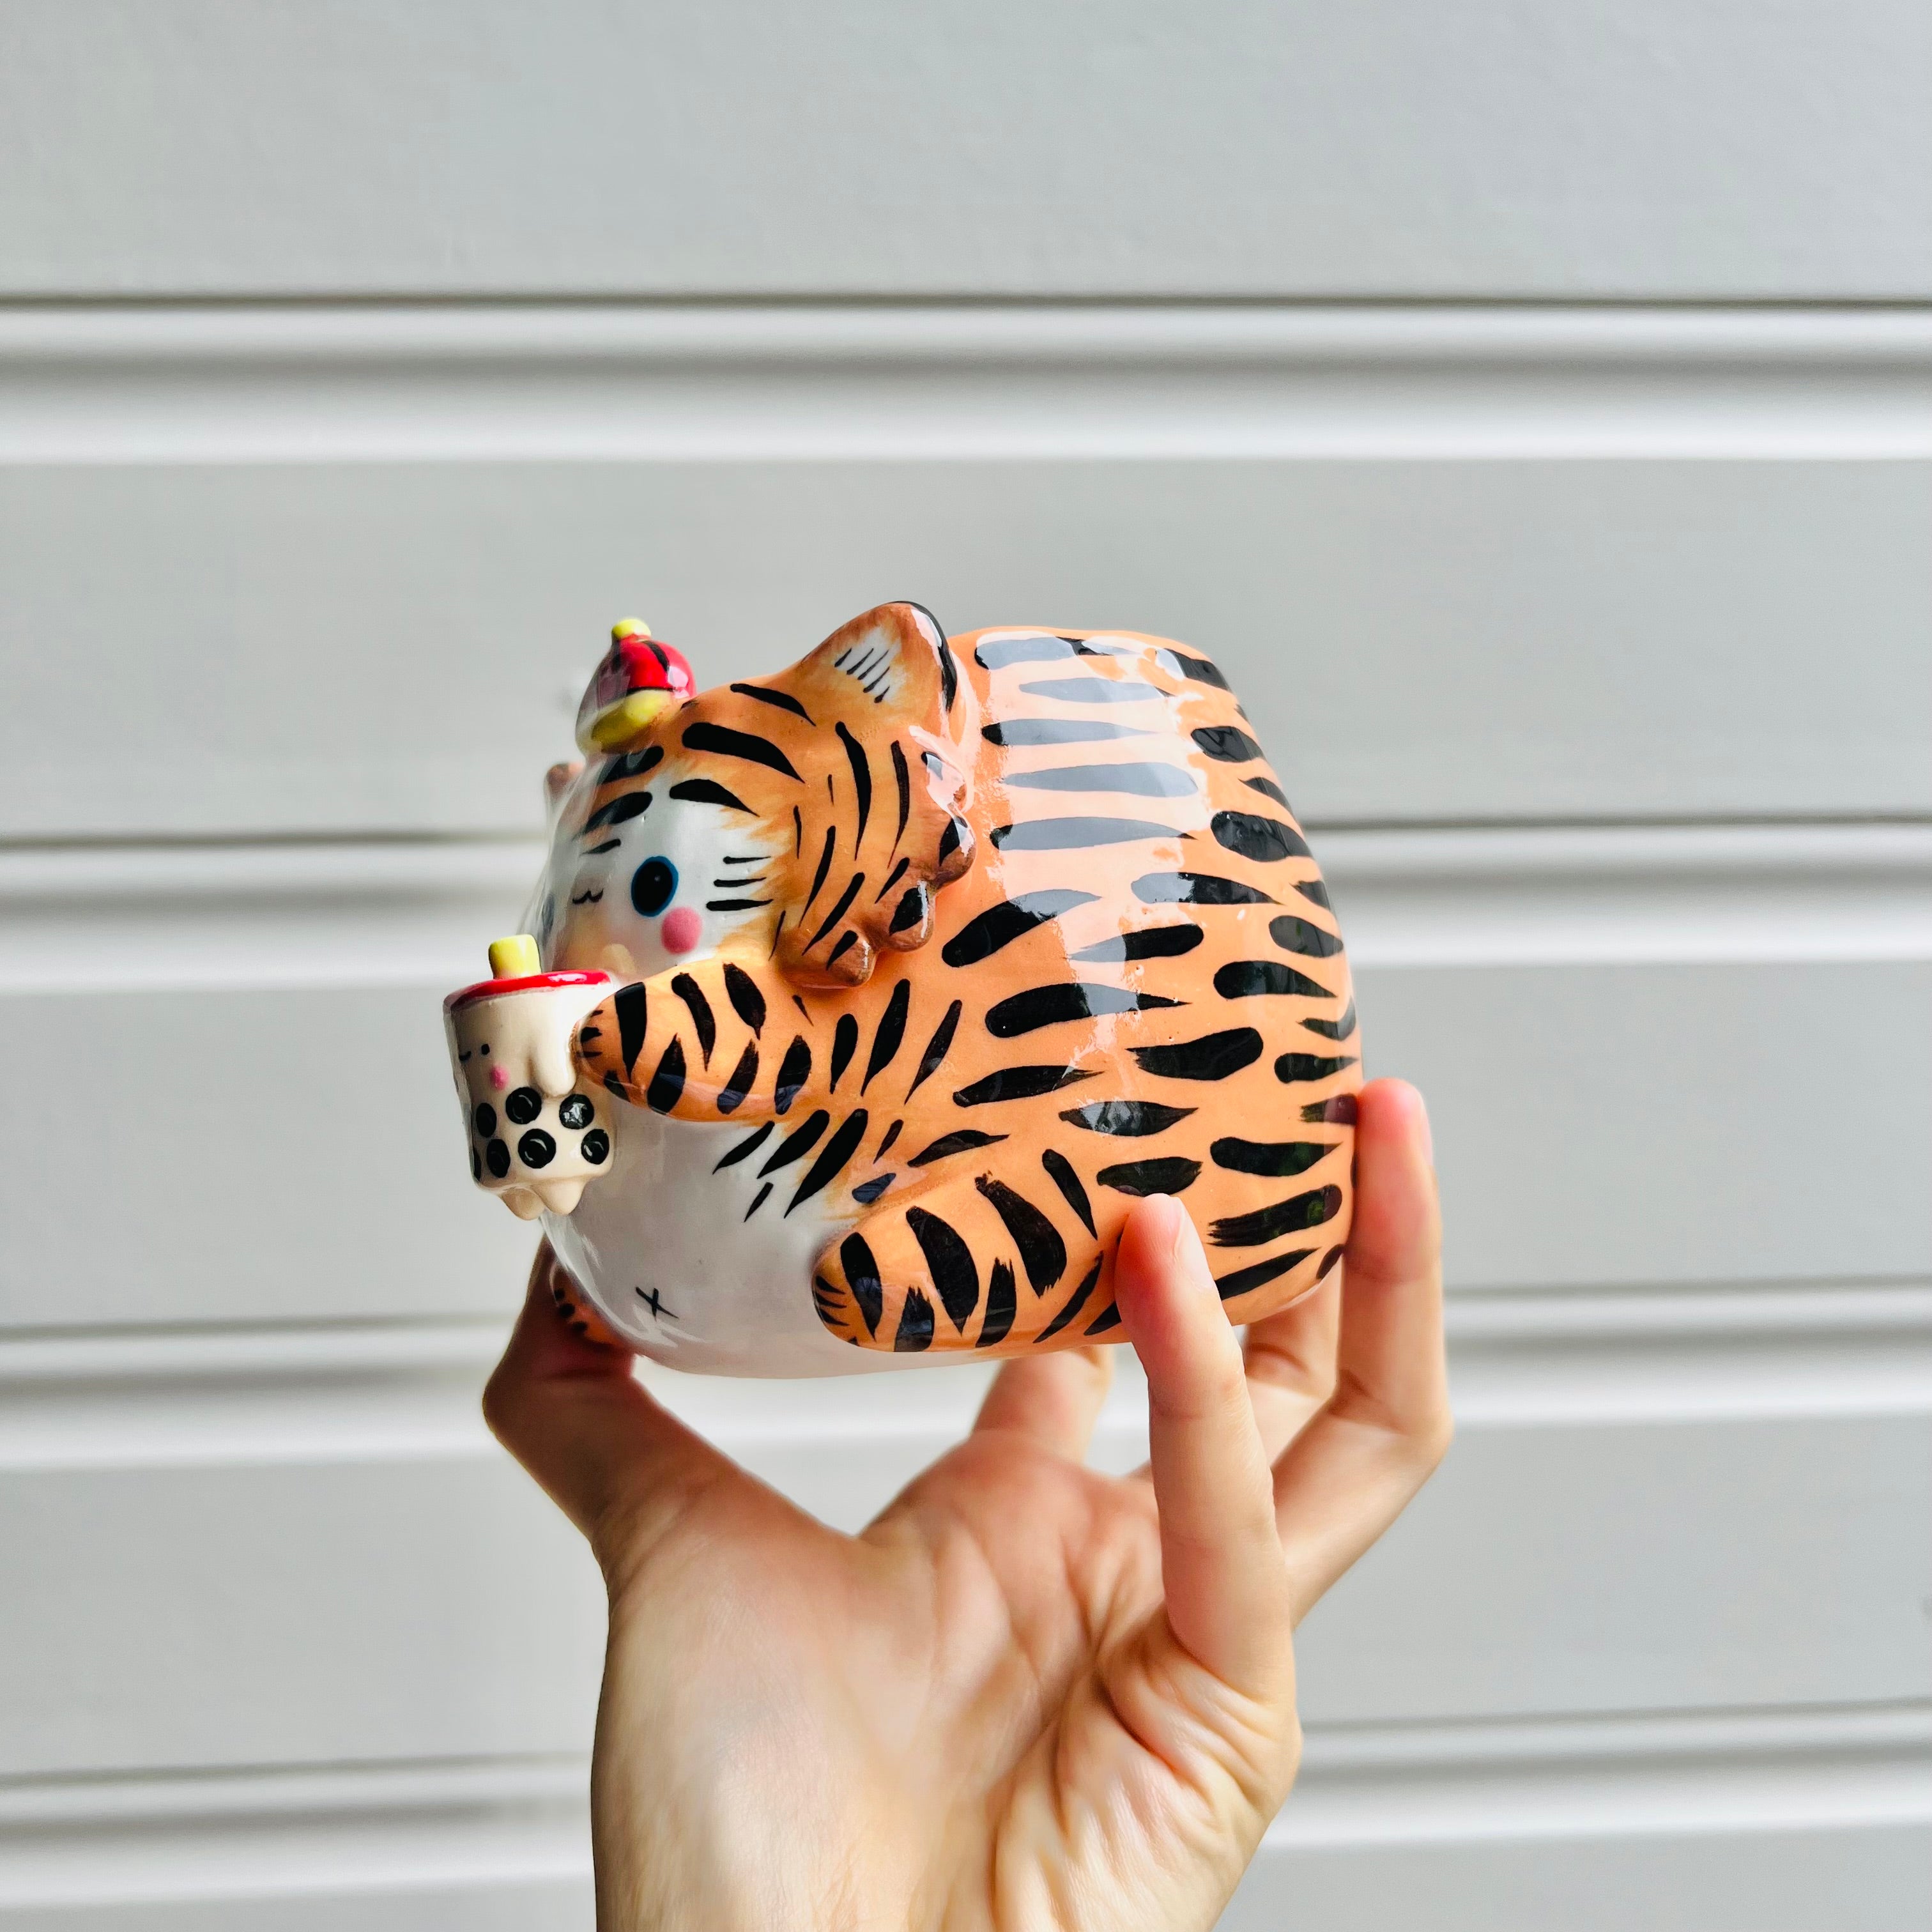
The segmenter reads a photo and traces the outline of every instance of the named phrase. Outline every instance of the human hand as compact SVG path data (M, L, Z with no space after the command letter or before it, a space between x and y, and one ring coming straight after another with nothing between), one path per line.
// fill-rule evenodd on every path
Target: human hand
M1172 1200L1139 1203L1123 1234L1115 1278L1124 1330L1144 1366L1150 1397L1150 1466L1123 1480L1082 1466L1111 1372L1102 1347L1016 1359L998 1372L970 1432L854 1538L827 1529L756 1480L670 1416L632 1378L629 1358L582 1340L554 1310L543 1249L527 1304L484 1398L490 1426L590 1538L609 1589L610 1629L591 1778L598 1918L602 1932L1006 1928L1184 1932L1214 1922L1291 1785L1299 1761L1292 1632L1306 1610L1393 1521L1444 1454L1450 1431L1442 1339L1438 1220L1424 1109L1413 1088L1382 1080L1360 1094L1354 1220L1342 1267L1303 1302L1249 1329L1244 1350L1222 1311L1190 1221Z

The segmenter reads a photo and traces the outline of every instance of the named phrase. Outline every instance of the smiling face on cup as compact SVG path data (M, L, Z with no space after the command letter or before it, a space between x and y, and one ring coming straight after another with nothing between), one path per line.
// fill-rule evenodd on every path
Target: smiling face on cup
M769 950L778 917L770 875L790 847L750 812L730 804L716 782L680 771L676 754L614 784L609 774L644 756L593 760L564 792L531 923L552 968L606 970L625 977L650 978L679 964L727 951Z

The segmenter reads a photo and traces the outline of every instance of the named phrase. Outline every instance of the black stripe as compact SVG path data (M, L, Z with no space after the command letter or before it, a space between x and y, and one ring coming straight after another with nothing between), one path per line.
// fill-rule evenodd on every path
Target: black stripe
M646 1105L654 1112L668 1114L678 1101L686 1081L686 1062L681 1042L674 1036L667 1046L646 1094Z
M875 1335L883 1307L883 1286L876 1260L868 1245L856 1232L848 1235L840 1246L839 1256L848 1288L870 1334Z
M1194 795L1198 787L1186 772L1166 764L1150 763L1101 764L1070 767L1057 767L1021 774L1008 772L1003 781L1007 789L1118 794L1158 797L1176 797Z
M582 838L604 826L620 824L642 814L652 803L652 794L648 790L624 794L598 808L589 817L578 836Z
M1015 718L982 727L982 737L994 745L1014 748L1058 744L1099 742L1149 735L1144 728L1096 720L1043 718Z
M1223 810L1215 814L1210 824L1213 836L1223 848L1256 862L1273 863L1292 857L1311 857L1310 849L1299 832L1286 822L1259 814Z
M853 1199L868 1206L876 1202L889 1188L897 1175L889 1172L854 1187L851 1190Z
M1105 1257L1096 1260L1089 1271L1058 1312L1036 1338L1036 1342L1043 1342L1051 1339L1073 1320L1084 1306L1099 1278Z
M1278 783L1268 777L1257 776L1245 778L1243 782L1246 786L1270 799L1286 809L1293 810L1288 798Z
M868 1124L866 1111L858 1109L842 1124L810 1168L784 1211L786 1216L802 1203L820 1191L847 1165L866 1132Z
M839 938L828 956L826 964L828 969L832 965L849 950L860 943L860 936L856 930L848 928Z
M908 1165L920 1167L956 1154L1004 1141L1008 1136L964 1128L940 1137L908 1160Z
M812 1057L808 1046L802 1037L795 1036L784 1056L776 1083L775 1111L780 1118L786 1114L810 1073Z
M971 829L962 818L955 814L950 819L940 839L937 850L938 868L944 870L953 853L964 847L969 857L971 851ZM957 875L950 872L948 877Z
M938 641L938 652L942 682L942 698L944 708L950 715L957 697L958 671L944 628L928 608L907 599L909 607L925 618Z
M741 1019L755 1034L760 1032L766 1016L766 1002L757 984L742 968L728 962L723 970L726 991L732 1006Z
M728 687L734 693L792 713L811 725L814 722L800 701L788 694L749 683L734 682Z
M664 754L662 746L653 745L632 752L614 755L601 769L594 784L596 788L642 776L661 762Z
M883 1159L887 1151L898 1139L904 1126L903 1120L896 1119L889 1126L875 1153L875 1159Z
M888 930L893 934L922 926L930 917L932 892L929 886L922 882L906 890L896 908Z
M1358 1056L1324 1057L1302 1053L1285 1053L1276 1058L1274 1069L1277 1078L1285 1084L1318 1081L1358 1064Z
M1034 1097L1095 1077L1092 1070L1040 1065L1024 1065L1002 1069L953 1093L955 1104L965 1107Z
M1357 1124L1358 1111L1357 1096L1352 1093L1335 1094L1322 1101L1306 1104L1301 1109L1301 1118L1305 1124L1325 1123L1352 1126Z
M862 1095L874 1077L892 1061L902 1042L910 1002L910 981L902 978L895 986L877 1030L861 1088Z
M749 814L753 810L734 794L713 780L700 777L681 781L671 786L668 795L674 799L697 802L709 802Z
M622 988L614 997L614 1004L619 1024L621 1056L626 1072L632 1070L647 1034L647 995L644 984L634 982Z
M1121 1137L1143 1137L1160 1132L1196 1112L1196 1108L1175 1107L1149 1101L1112 1100L1062 1112L1059 1118L1069 1124L1090 1132Z
M1198 1178L1203 1165L1198 1160L1179 1156L1152 1158L1102 1168L1096 1177L1100 1185L1115 1191L1139 1198L1158 1194L1175 1195L1183 1191Z
M760 1177L766 1177L802 1158L823 1135L831 1119L828 1112L817 1109L782 1141L759 1168Z
M1267 893L1242 883L1220 877L1189 872L1148 874L1134 880L1132 890L1144 904L1184 903L1216 905L1279 903Z
M1121 1319L1120 1312L1117 1301L1111 1302L1083 1332L1089 1337L1101 1334L1119 1325Z
M873 788L868 760L863 748L842 721L836 724L835 731L844 746L852 772L858 807L858 824L854 841L855 851L864 836L869 818Z
M1016 1282L1012 1265L1003 1259L994 1262L990 1273L986 1299L986 1311L975 1347L982 1348L997 1346L1010 1330L1016 1310Z
M1318 878L1296 882L1296 890L1313 902L1332 912L1332 907L1328 892L1324 884Z
M1210 1226L1209 1238L1215 1245L1231 1247L1262 1246L1282 1236L1320 1225L1339 1213L1342 1198L1340 1186L1332 1184L1325 1187L1310 1190L1264 1208L1216 1220Z
M672 990L690 1010L700 1046L703 1065L708 1068L716 1036L716 1020L706 998L697 982L688 974L679 974L672 980Z
M996 952L1015 939L1068 910L1094 901L1094 894L1064 889L1051 889L1025 894L994 904L974 916L942 946L940 956L946 964L957 968L974 964Z
M1216 1165L1231 1171L1272 1178L1292 1178L1304 1172L1340 1147L1343 1143L1295 1142L1264 1143L1230 1137L1216 1139L1210 1148L1210 1156Z
M994 827L989 835L995 849L1027 851L1052 851L1080 850L1145 839L1177 839L1185 836L1175 827L1149 821L1096 816L1078 816L1019 823Z
M962 1003L956 999L952 1002L928 1043L908 1091L908 1099L942 1063L955 1036L962 1009Z
M1340 954L1344 949L1340 937L1294 915L1283 915L1270 920L1269 929L1271 939L1284 950L1304 956L1329 957Z
M988 640L977 646L973 655L982 669L994 672L1016 664L1050 662L1084 654L1076 644L1056 636L1040 634Z
M1216 993L1226 999L1273 995L1332 999L1336 997L1330 989L1304 974L1278 962L1264 961L1234 961L1226 963L1216 970L1213 983Z
M797 781L800 776L784 752L776 744L765 738L700 720L686 728L682 734L682 744L693 750L712 752L760 764Z
M874 896L874 904L880 903L908 871L911 862L908 856L901 856Z
M890 747L898 801L898 813L893 849L896 852L903 837L908 821L910 808L910 779L907 761L898 740L892 740Z
M1167 695L1156 687L1135 680L1094 677L1074 677L1026 683L1019 687L1025 693L1072 703L1104 704L1127 704L1162 699Z
M1177 651L1168 653L1179 668L1180 674L1189 680L1226 691L1231 688L1220 668L1210 660L1190 656Z
M1358 1021L1354 1002L1352 998L1340 1019L1332 1021L1305 1016L1301 1023L1307 1030L1338 1042L1347 1039L1355 1030Z
M1018 1246L1029 1282L1036 1294L1044 1294L1060 1278L1065 1269L1067 1257L1065 1244L1051 1220L1032 1202L1008 1186L989 1175L982 1175L975 1180L978 1192L993 1205Z
M865 874L860 872L854 875L835 905L804 949L808 952L818 945L842 916L864 883Z
M905 1220L923 1254L935 1288L955 1328L962 1330L978 1304L980 1284L972 1253L966 1241L947 1221L916 1205L906 1210Z
M1049 1148L1042 1151L1042 1165L1090 1234L1096 1232L1089 1198L1078 1174L1070 1162L1056 1150Z
M836 1023L830 1065L829 1091L836 1093L839 1078L857 1047L859 1033L857 1020L848 1012L840 1015Z
M1330 1248L1324 1255L1316 1273L1317 1280L1324 1280L1342 1258L1345 1251L1342 1246L1336 1246Z
M1116 962L1178 956L1196 949L1204 937L1202 929L1192 925L1182 924L1151 928L1118 934L1072 953L1071 958L1078 962Z
M770 900L762 898L736 898L716 900L706 900L704 909L708 911L730 911L767 907L774 902Z
M917 1289L908 1288L902 1304L900 1318L895 1334L893 1346L896 1352L921 1352L930 1346L935 1328L932 1305Z
M1029 988L999 1001L989 1010L984 1021L988 1032L998 1039L1013 1038L1051 1024L1106 1015L1151 1009L1174 1007L1186 1004L1163 996L1132 993L1123 989L1085 982L1059 982Z
M798 806L795 805L791 811L794 824L794 857L797 857L802 852L802 814Z
M1287 1272L1309 1258L1316 1251L1310 1249L1292 1250L1216 1278L1216 1288L1221 1299L1226 1301L1250 1292Z
M836 826L827 826L824 846L814 878L811 892L800 914L801 919L814 902L829 872L836 841Z
M1263 1042L1260 1033L1250 1027L1222 1030L1188 1042L1130 1049L1144 1072L1156 1077L1198 1081L1220 1081L1253 1063L1262 1054Z
M746 1222L748 1222L772 1193L774 1184L767 1181L762 1184L746 1210L742 1219Z
M712 1172L716 1173L741 1162L757 1150L774 1130L775 1123L767 1121L759 1126L748 1137L728 1151L715 1165Z
M1218 762L1237 763L1256 761L1264 755L1258 742L1238 727L1225 724L1196 728L1191 734L1192 740L1207 757Z

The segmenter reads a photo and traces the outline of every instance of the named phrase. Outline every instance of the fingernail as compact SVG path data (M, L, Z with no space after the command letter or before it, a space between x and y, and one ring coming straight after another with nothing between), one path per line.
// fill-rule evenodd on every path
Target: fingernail
M1178 1202L1169 1196L1149 1196L1144 1199L1141 1211L1144 1217L1152 1218L1157 1224L1154 1244L1166 1250L1171 1258L1178 1256L1186 1217Z
M1435 1165L1432 1128L1426 1103L1418 1091L1416 1095L1416 1104L1420 1131L1421 1145L1425 1162L1432 1169Z

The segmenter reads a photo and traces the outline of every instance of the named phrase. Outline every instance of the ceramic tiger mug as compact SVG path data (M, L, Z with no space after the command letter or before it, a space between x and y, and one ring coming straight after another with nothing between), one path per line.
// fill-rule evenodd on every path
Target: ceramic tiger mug
M508 970L451 999L448 1031L478 1182L544 1222L573 1315L595 1331L682 1369L800 1376L1078 1345L1117 1335L1112 1257L1131 1200L1156 1192L1178 1197L1199 1226L1231 1320L1254 1321L1306 1293L1337 1262L1348 1231L1359 1036L1346 957L1316 862L1223 674L1198 651L1142 634L993 628L949 639L922 608L899 602L865 613L781 674L698 694L684 659L635 622L620 624L585 697L577 734L586 760L553 770L550 854ZM538 1131L534 1169L496 1125L514 1094ZM479 1084L485 1034L514 1042L496 1089Z

